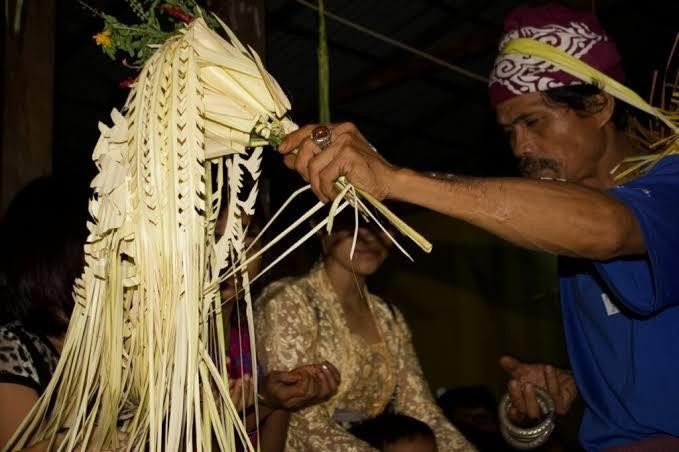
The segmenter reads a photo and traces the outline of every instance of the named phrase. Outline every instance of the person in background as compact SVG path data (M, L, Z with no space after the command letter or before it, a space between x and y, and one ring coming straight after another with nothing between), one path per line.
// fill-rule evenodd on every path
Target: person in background
M351 426L384 413L397 412L424 422L435 432L439 451L471 450L469 443L445 418L435 403L424 379L412 344L410 331L400 311L369 291L365 279L377 271L387 256L391 243L385 234L373 224L359 224L354 257L350 258L354 229L354 215L345 211L336 217L333 232L321 234L322 257L305 276L298 278L288 278L269 284L255 303L255 320L257 344L260 361L265 371L276 369L290 369L310 363L328 361L336 365L342 377L337 393L327 401L292 413L286 446L288 451L315 450L365 451L375 449L349 432Z
M246 412L245 421L251 442L255 445L258 437L254 408L254 403L259 403L259 436L261 449L268 452L282 451L285 443L290 412L325 400L336 392L340 379L340 375L335 367L327 362L302 366L286 371L272 370L264 375L260 369L259 398L255 394L252 380L253 370L253 359L250 347L250 339L246 316L246 308L242 295L242 285L238 276L223 281L220 285L220 297L223 302L222 313L229 357L228 370L230 395L238 412ZM243 217L244 237L244 247L251 253L259 252L260 246L256 244L250 248L254 240L261 230L265 222L262 208L257 208L254 215ZM220 212L215 228L215 239L219 240L225 231L227 210L226 205ZM261 257L251 261L246 268L251 279L258 274L262 262ZM251 289L256 292L256 286Z
M420 205L481 227L519 246L558 255L562 314L572 372L542 364L502 363L512 377L509 387L515 420L540 414L533 386L541 386L551 394L559 414L567 412L578 393L586 405L579 436L582 446L589 450L647 450L652 447L679 450L679 360L673 358L679 348L679 208L679 155L665 155L654 165L623 181L615 178L632 164L625 159L644 152L625 134L623 105L597 85L585 83L558 68L546 57L500 53L493 67L489 87L491 101L525 178L482 178L464 177L442 180L389 164L351 123L324 126L308 125L290 134L278 148L288 165L300 172L323 202L337 196L333 182L343 175L352 185L380 199L387 198ZM624 78L615 44L589 11L576 11L553 3L534 7L522 6L507 15L501 46L516 38L543 42L619 81Z
M1 232L2 251L0 265L3 277L0 293L0 408L0 446L6 443L47 386L57 365L73 306L72 286L84 267L83 250L86 237L87 205L87 189L53 176L46 176L31 182L16 195L6 212ZM261 438L263 448L268 451L280 450L285 440L288 412L326 399L336 392L339 378L335 368L328 362L282 372L274 370L264 377L260 387L262 424ZM256 400L246 366L251 360L241 354L237 344L230 349L231 367L230 396L239 411L253 406ZM236 295L235 289L227 281L222 287L221 295L225 301ZM47 443L41 443L29 449L37 452L47 449ZM225 312L230 321L233 303L226 303ZM254 416L249 409L249 427L255 431ZM250 269L256 273L258 265L256 261Z
M365 421L351 428L351 433L382 452L437 452L436 437L430 427L425 423L411 417L400 414L387 413Z
M2 226L0 268L4 276L4 284L0 292L0 406L2 410L0 417L0 446L6 443L47 386L56 367L73 307L72 287L75 279L80 275L84 263L83 248L86 236L87 194L85 187L75 187L69 182L53 176L46 176L35 180L18 192L7 209ZM45 444L31 450L46 450Z
M503 439L500 433L499 422L497 414L497 402L488 387L482 386L466 386L447 389L437 397L437 402L446 416L480 451L498 452L513 450Z

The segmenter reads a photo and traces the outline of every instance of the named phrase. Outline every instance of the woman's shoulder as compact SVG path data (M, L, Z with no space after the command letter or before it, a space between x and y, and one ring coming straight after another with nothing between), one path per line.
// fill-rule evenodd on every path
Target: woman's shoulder
M286 309L292 307L300 308L305 306L311 308L311 299L310 288L305 276L298 277L288 277L280 279L269 284L264 288L255 303L255 309L259 311L264 311L272 309Z
M5 364L14 361L26 361L31 357L27 355L27 339L30 337L28 333L19 322L12 322L0 325L0 369L4 370Z

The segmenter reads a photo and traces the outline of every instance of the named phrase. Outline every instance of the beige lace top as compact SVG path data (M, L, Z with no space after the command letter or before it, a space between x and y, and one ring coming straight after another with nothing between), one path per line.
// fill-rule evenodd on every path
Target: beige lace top
M295 412L291 417L286 446L286 451L364 451L373 450L369 445L350 434L340 424L342 420L354 420L377 416L392 400L395 411L418 419L426 423L435 431L439 451L474 450L461 434L449 423L435 403L425 382L411 340L410 332L400 312L395 308L391 308L377 296L368 293L367 298L383 342L371 344L349 330L342 309L322 264L318 264L303 278L281 280L268 286L255 304L255 320L258 358L265 371L285 369L289 370L299 366L328 360L337 367L341 375L341 383L336 395L326 402Z

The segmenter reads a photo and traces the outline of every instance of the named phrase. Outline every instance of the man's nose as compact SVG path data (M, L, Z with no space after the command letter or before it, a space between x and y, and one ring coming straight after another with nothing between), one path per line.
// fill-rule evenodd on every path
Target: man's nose
M520 157L536 153L536 147L535 142L531 134L526 131L524 127L518 126L514 131L513 139L511 145L513 152L515 156Z

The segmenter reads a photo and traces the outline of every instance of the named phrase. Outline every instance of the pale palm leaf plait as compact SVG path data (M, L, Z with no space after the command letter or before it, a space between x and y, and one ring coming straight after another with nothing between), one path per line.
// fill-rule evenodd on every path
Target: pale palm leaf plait
M57 368L49 385L5 449L15 450L45 441L55 450L234 450L237 439L253 450L238 412L228 395L227 355L218 282L239 273L245 287L246 314L252 329L252 312L245 264L256 256L246 256L242 217L254 213L263 143L275 143L296 127L285 115L291 107L286 97L253 51L246 49L223 23L228 42L211 30L200 17L179 34L162 44L143 66L122 113L114 109L111 114L113 126L99 125L101 135L92 155L100 172L92 182L94 193L89 205L92 219L85 248L85 267L74 287L75 305ZM361 192L351 187L343 191L348 198L332 210L331 216L351 203L366 211ZM225 233L215 242L215 225L222 205L227 207ZM285 235L321 208L319 203L285 231ZM363 197L389 218L390 213L374 199ZM420 237L394 216L398 228ZM313 230L286 251L283 256L313 235ZM255 357L254 336L251 330L251 348ZM325 218L314 230L329 222ZM263 249L281 240L279 236Z

